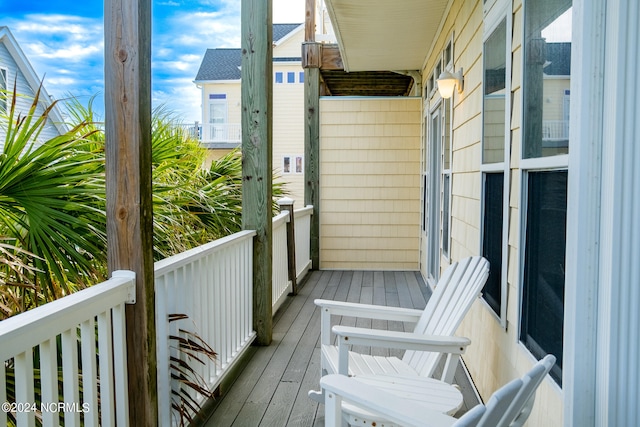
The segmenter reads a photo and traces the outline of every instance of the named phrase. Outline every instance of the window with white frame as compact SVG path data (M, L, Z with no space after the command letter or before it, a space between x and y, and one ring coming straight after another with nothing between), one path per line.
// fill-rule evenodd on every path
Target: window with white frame
M227 122L227 105L226 94L209 94L209 123L214 124L223 124Z
M451 99L442 99L436 96L436 80L444 69L453 69L453 36L443 50L427 82L425 95L427 108L431 111L425 119L425 146L423 162L423 186L422 247L426 251L425 264L425 273L429 283L434 283L438 280L441 257L450 259L451 253L451 222L452 200L452 125L453 103Z
M304 83L305 79L304 80L305 73L303 72L299 72L299 83Z
M276 83L280 84L284 82L284 77L283 72L275 72L275 83Z
M283 158L282 168L283 174L300 174L304 173L303 167L304 163L304 155L284 155Z
M432 93L434 88L434 81L433 71L429 76L426 82L424 90L424 99L426 100L430 99Z
M442 253L448 260L450 257L450 249L451 235L450 231L451 221L451 183L452 179L451 170L451 160L452 156L451 143L451 114L452 104L451 99L443 99L442 104L442 151L443 155L442 164Z
M522 171L522 248L522 284L520 330L520 340L535 357L540 359L546 354L555 354L557 361L550 374L559 385L562 381L563 335L566 238L567 189L569 134L552 139L550 128L566 119L564 111L569 109L565 91L569 89L570 77L572 30L572 2L568 0L554 0L547 2L526 2L524 10L523 95L523 126L522 157L520 164Z
M228 131L227 116L228 112L226 94L217 94L209 94L209 123L208 127L204 132L206 139L213 141L223 141L229 138Z
M508 21L505 13L497 25L485 20L485 40L483 46L483 90L482 173L482 223L481 246L482 255L490 261L490 273L483 290L483 298L498 317L502 325L506 327L506 290L507 286L506 273L506 244L507 224L504 219L508 217L508 159L504 159L510 144L508 126L510 119L510 109L507 104L510 87L507 77L510 73L508 69L510 62L511 43L507 36Z

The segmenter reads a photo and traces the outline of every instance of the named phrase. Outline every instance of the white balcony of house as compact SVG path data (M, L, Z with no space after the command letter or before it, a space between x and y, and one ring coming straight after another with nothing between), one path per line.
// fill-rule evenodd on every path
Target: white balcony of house
M544 120L542 125L542 129L543 141L568 141L569 135L569 120Z
M201 138L202 144L208 148L231 148L237 146L241 141L241 123L217 123L215 124L203 124Z

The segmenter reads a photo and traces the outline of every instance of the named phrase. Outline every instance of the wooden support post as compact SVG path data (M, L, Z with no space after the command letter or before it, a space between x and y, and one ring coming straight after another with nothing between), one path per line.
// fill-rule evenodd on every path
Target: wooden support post
M254 292L253 305L254 327L257 334L257 344L269 345L272 340L272 160L272 0L241 0L241 36L242 66L241 73L243 182L242 213L243 229L255 230L257 234L254 240Z
M289 211L289 219L286 226L287 228L287 235L288 275L292 288L291 295L297 295L297 279L296 256L295 231L295 223L294 200L286 197L277 201L281 212L285 211Z
M305 41L302 54L305 62L305 85L304 89L305 103L305 126L304 130L305 152L305 188L304 199L305 205L313 205L313 214L311 218L310 241L310 255L313 269L319 269L320 255L319 246L320 214L319 216L320 202L319 173L319 136L320 124L319 117L321 48L315 46L315 0L306 0L305 5Z
M158 425L154 281L151 167L151 0L105 0L105 119L108 262L109 273L118 270L133 270L136 274L136 304L126 306L129 412L129 425L154 426Z
M319 269L320 265L319 246L320 200L319 131L320 126L319 113L320 85L320 72L319 68L307 68L305 71L305 86L304 90L305 100L305 160L305 205L313 205L313 214L311 218L310 243L310 255L313 269Z

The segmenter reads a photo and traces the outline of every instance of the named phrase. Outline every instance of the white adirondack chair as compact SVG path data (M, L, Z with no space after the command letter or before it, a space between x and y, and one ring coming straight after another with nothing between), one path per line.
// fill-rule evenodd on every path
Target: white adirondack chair
M454 263L444 272L424 310L420 310L323 300L315 300L316 305L321 306L321 375L337 373L345 375L402 375L432 377L441 358L447 356L441 380L451 383L460 357L470 343L470 339L452 336L474 301L480 294L489 273L489 261L476 255ZM399 332L340 326L331 327L331 315L339 315L398 321L417 322L413 332ZM349 351L353 345L359 345L406 349L403 358L366 355ZM322 392L311 390L308 397L320 402L325 401ZM331 330L338 336L338 346L332 345Z
M536 390L555 362L555 356L548 355L540 361L526 374L520 379L513 380L496 391L489 400L486 406L479 404L458 419L454 418L436 411L426 402L409 401L384 390L374 388L353 378L342 375L327 375L321 379L321 386L326 393L325 408L325 427L342 426L343 419L351 424L390 426L425 427L447 427L451 426L462 427L510 427L521 426L527 419L531 411ZM364 423L358 419L354 421L351 415L355 412L359 417L363 410L374 416L375 420L369 419Z
M523 386L514 400L502 417L499 424L500 426L519 427L523 426L531 413L534 403L536 390L546 376L555 364L556 357L552 355L547 355L537 363L530 371L522 377Z

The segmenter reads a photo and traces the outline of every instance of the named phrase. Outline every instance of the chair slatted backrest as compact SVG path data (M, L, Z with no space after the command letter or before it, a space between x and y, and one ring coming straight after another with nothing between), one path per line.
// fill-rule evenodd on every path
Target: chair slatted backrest
M486 410L477 426L480 427L494 427L498 426L500 420L523 386L523 381L519 378L511 381L492 394L486 406Z
M450 427L476 427L485 413L487 408L482 404L478 404L464 414L456 421Z
M480 256L466 258L452 264L444 273L436 285L435 289L427 304L423 313L413 332L419 334L449 336L453 335L475 300L480 294L489 273L489 262ZM403 360L415 369L421 376L431 376L443 354L434 352L406 351Z
M547 355L542 359L536 363L530 371L522 377L523 385L520 391L504 414L500 422L499 426L510 426L515 425L520 426L524 424L531 412L535 398L535 394L537 389L553 366L554 366L556 359L554 355Z

